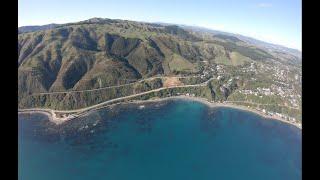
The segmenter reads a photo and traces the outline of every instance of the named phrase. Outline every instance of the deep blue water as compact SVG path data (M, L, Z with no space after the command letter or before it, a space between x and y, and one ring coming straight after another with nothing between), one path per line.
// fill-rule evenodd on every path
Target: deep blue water
M270 180L301 179L301 129L273 120L267 120L255 114L230 108L211 108L197 102L178 100L147 104L145 108L139 110L139 105L121 105L108 109L104 109L93 112L87 116L80 119L76 119L57 126L48 121L46 116L40 114L26 115L19 115L19 180L87 180L91 179L122 180L162 180L166 179L175 180L219 180L230 179L261 180L266 179Z

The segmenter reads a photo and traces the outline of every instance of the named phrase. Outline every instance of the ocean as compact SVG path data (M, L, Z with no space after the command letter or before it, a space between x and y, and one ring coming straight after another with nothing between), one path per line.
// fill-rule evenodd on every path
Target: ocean
M302 179L301 156L301 130L294 126L275 120L267 119L251 112L225 107L216 107L212 108L198 102L178 99L180 100L169 100L151 103L139 104L127 104L119 105L94 111L83 117L66 122L60 125L54 125L44 114L19 114L18 159L18 175L20 180L120 180L161 180L165 179L176 180L225 180L243 179L248 180L267 180Z

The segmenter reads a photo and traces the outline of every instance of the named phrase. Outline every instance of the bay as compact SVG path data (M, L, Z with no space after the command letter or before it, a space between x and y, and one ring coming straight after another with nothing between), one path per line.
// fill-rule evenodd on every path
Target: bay
M159 102L140 104L133 104L117 105L111 108L106 108L95 111L83 117L66 122L60 125L56 125L48 121L47 116L40 114L19 114L19 136L18 140L19 146L19 179L24 180L40 180L73 179L81 180L98 179L120 180L133 179L141 180L184 179L217 179L221 180L226 179L301 179L301 130L291 125L275 120L267 119L251 112L225 107L219 107L211 108L199 102L184 100L168 100Z

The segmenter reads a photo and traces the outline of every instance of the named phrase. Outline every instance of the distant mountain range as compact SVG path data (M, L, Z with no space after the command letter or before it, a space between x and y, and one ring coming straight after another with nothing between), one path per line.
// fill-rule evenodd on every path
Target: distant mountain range
M238 34L220 31L206 28L202 27L194 26L179 24L180 27L186 28L194 31L211 33L214 34L220 34L237 37L238 38L246 42L258 47L267 49L269 51L274 52L287 53L298 58L298 60L301 60L302 56L302 52L296 49L286 47L282 45L278 45L276 44L270 43L255 39L254 38ZM175 24L158 22L158 24L167 25L173 25Z
M55 27L59 25L57 24L46 24L48 25L34 26L22 26L18 28L18 33L22 33L31 32L42 30L46 30L55 28Z
M255 39L250 37L232 33L215 30L210 29L196 26L184 25L180 24L164 23L160 22L156 22L153 24L166 25L175 25L186 28L198 31L210 32L216 34L224 34L226 35L238 37L238 38L251 44L262 48L265 48L271 51L277 51L285 53L288 53L299 58L300 60L302 57L302 52L296 49L290 48L280 45L270 43ZM54 24L50 24L38 26L22 26L18 28L20 33L30 32L42 30L52 29L60 25L56 24L52 23ZM91 20L97 19L101 19L99 18L94 18Z

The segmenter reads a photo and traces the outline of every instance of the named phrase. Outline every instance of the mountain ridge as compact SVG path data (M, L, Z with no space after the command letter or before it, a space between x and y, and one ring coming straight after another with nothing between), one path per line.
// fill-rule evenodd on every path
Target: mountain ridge
M253 45L257 45L262 44L260 45L265 46L274 50L278 50L293 54L294 55L301 59L302 57L301 52L302 51L294 48L290 48L283 45L272 43L257 39L252 37L234 33L217 30L199 26L195 26L182 24L171 23L159 22L152 22L134 21L136 22L164 25L175 25L180 27L184 27L194 29L201 29L206 31L210 31L219 34L224 34L239 37L244 40L253 44ZM50 24L40 25L36 25L22 26L18 27L19 31L19 33L30 32L41 30L50 29L54 28L62 24L58 24L52 23ZM96 21L109 19L107 20L113 20L111 19L105 18L100 18L94 17L84 21ZM134 20L123 20L126 21L132 21ZM114 20L122 20L120 19L113 19ZM64 24L68 24L70 23L66 23Z

